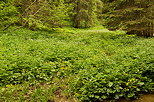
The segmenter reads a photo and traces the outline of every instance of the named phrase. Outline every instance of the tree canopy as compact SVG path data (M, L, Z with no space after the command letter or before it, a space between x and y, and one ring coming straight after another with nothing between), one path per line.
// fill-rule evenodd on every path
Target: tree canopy
M119 29L126 30L127 32L132 34L133 33L138 35L147 36L153 36L154 30L153 23L154 25L154 0L111 0L105 2L105 7L103 9L103 16L106 20L106 24L109 29Z

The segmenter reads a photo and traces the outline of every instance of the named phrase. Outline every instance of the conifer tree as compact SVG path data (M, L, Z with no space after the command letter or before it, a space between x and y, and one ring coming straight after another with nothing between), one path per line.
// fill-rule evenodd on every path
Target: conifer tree
M106 6L103 11L104 15L104 18L107 19L106 22L108 28L111 29L119 29L126 30L127 32L132 34L133 33L142 36L153 36L154 30L153 26L154 24L154 0L110 0L106 1L104 0L104 1L106 4Z
M94 0L75 0L73 1L75 5L74 10L75 14L73 19L74 25L74 27L78 28L82 28L86 27L85 28L89 27L94 26L96 19L96 12L95 14L96 8L96 1Z

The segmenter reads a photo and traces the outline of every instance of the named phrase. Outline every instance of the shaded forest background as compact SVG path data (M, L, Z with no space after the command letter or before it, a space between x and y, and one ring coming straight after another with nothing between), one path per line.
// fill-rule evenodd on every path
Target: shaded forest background
M5 30L7 29L11 26L17 26L16 30L17 29L21 27L26 27L32 30L38 30L36 29L45 30L53 30L59 28L66 27L64 26L69 26L77 28L88 28L100 24L106 27L111 30L116 30L118 29L127 31L128 34L136 34L140 36L153 36L154 32L154 0L1 0L0 3L0 29L4 31Z

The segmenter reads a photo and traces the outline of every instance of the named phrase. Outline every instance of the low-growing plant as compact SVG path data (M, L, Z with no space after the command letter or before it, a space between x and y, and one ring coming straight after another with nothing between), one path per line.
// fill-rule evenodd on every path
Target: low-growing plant
M55 100L55 94L63 93L64 94L57 97L65 97L65 99L72 99L72 97L77 97L81 101L101 101L105 99L118 99L122 97L129 99L137 98L140 92L149 92L153 87L154 76L153 75L154 57L154 53L153 38L146 39L130 35L125 35L125 33L121 31L114 31L116 32L105 30L104 28L100 30L81 29L83 30L72 29L72 32L64 29L65 33L59 32L32 31L25 29L19 29L13 32L0 32L0 85L1 95L0 101L15 100L30 101L28 100L47 101L45 98L49 95L51 95L51 101ZM30 89L30 93L27 97L25 89L22 91L15 88L17 86L22 86L26 81L29 85L33 85L35 86L39 83L50 83L50 86L54 85L53 89L57 90L50 94L47 92L51 90L44 89L45 86L36 88L37 90ZM8 85L12 87L13 91L9 91ZM16 93L16 89L18 94L14 94L12 93ZM38 96L41 95L42 99ZM19 95L20 91L22 95Z

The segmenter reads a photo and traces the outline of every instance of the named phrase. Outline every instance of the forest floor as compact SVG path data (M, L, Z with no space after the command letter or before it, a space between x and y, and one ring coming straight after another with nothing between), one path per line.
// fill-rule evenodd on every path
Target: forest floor
M31 31L25 28L19 29L13 32L6 31L4 32L0 32L0 102L77 102L84 101L93 102L111 99L118 102L154 102L154 93L150 93L153 89L154 73L154 38L148 38L138 37L135 35L126 35L124 31L110 31L100 26L95 28L86 29L64 28L54 32L48 31ZM137 98L139 100L133 100Z

